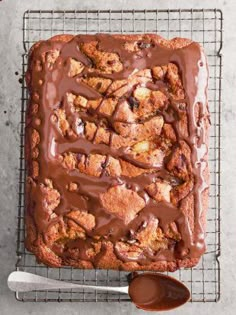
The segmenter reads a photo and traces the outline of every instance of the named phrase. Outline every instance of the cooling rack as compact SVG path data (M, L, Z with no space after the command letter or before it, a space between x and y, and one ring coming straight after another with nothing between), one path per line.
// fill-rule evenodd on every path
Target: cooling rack
M81 11L25 11L23 18L23 44L25 52L22 57L22 75L24 76L27 65L27 55L32 44L39 40L48 38L57 34L95 33L99 32L108 33L157 33L166 38L170 38L178 36L190 38L201 43L204 47L208 58L209 68L209 106L211 114L211 131L209 151L209 158L211 174L210 183L210 200L207 223L207 250L197 267L177 271L172 275L180 280L191 290L191 302L217 302L220 297L220 265L219 261L220 251L220 173L221 111L222 49L223 15L219 9L195 10L183 9L181 10L129 10L119 11L103 10ZM25 110L28 96L24 80L22 86L21 129L20 160L17 249L17 269L56 279L72 281L78 283L98 285L121 286L127 283L127 272L119 271L95 270L80 270L69 267L59 268L50 268L37 263L34 256L24 248L24 189L25 179L24 144ZM16 293L16 298L21 301L105 301L109 302L118 301L129 301L127 295L90 291L57 290L53 291L39 291L24 293Z

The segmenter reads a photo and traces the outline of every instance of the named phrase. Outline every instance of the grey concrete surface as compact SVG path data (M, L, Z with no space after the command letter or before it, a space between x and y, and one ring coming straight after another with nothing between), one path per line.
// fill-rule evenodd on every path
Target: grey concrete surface
M189 304L178 310L168 313L172 314L223 314L227 315L235 314L236 304L236 274L235 270L236 248L236 192L236 166L235 162L236 152L236 112L235 108L236 92L236 59L235 55L236 47L236 4L235 0L215 1L201 1L185 0L181 1L129 0L104 1L94 0L81 1L71 0L64 1L54 0L2 0L0 4L0 208L0 314L5 315L20 314L90 314L144 314L129 303L122 304L110 303L43 303L39 304L33 303L22 303L15 300L13 295L8 289L6 283L8 274L14 269L15 262L17 209L17 193L19 145L20 97L20 86L15 71L20 71L21 63L21 54L23 50L21 42L22 38L22 14L27 9L81 9L104 8L111 9L139 8L143 9L154 8L210 8L215 7L224 9L224 66L223 71L224 81L223 85L222 142L222 247L221 265L222 271L221 283L222 295L219 303L199 303Z

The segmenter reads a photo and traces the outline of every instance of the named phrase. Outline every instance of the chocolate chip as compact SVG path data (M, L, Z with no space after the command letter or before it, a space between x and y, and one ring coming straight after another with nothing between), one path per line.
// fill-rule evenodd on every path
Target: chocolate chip
M129 240L133 240L135 237L135 231L131 229L130 231L129 229L128 236Z
M76 157L78 162L80 162L82 158L82 154L80 153L78 153Z
M171 179L170 177L170 181L169 179L171 186L177 186L181 184L182 184L182 180L180 180L180 179L176 177L172 177Z
M101 168L104 169L105 169L107 165L107 161L105 161L101 163Z
M181 154L181 159L184 164L187 160L185 155L183 154Z
M174 249L177 243L177 241L172 239L169 239L168 248L169 250Z
M89 59L89 67L91 68L95 68L96 67L96 63L91 59ZM87 58L89 57L87 56L86 56Z
M84 131L84 124L82 120L80 119L78 119L76 126L76 130L77 134L82 134Z
M97 91L98 90L102 87L102 83L100 82L98 82L96 86Z
M128 102L132 110L135 108L138 108L139 107L139 103L134 97L130 96L128 99Z
M109 65L113 65L117 62L114 60L108 60L107 63Z

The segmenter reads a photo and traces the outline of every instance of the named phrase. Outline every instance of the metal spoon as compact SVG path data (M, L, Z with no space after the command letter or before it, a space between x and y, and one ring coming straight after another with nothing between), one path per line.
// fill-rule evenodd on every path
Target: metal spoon
M175 308L187 302L190 297L190 292L181 282L171 277L157 273L146 273L136 274L131 280L129 286L119 287L102 286L84 285L55 280L29 273L20 271L13 271L8 278L8 286L11 291L25 292L39 290L71 289L92 289L102 291L108 291L129 294L132 301L137 307L147 310L167 310Z
M115 287L101 286L87 285L71 283L66 282L52 279L40 276L26 272L18 271L14 271L9 275L8 280L8 286L10 290L14 291L23 292L27 292L37 290L44 290L67 289L91 289L96 290L109 291L128 294L128 286L124 287Z

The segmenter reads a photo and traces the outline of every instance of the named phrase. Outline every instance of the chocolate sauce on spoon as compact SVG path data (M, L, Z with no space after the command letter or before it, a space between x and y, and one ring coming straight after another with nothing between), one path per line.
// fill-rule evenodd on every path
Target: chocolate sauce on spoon
M175 279L171 277L158 273L144 273L135 275L130 284L128 292L133 303L139 308L149 311L159 311L170 310L178 307L182 305L187 302L190 298L190 293L188 289L182 283Z

